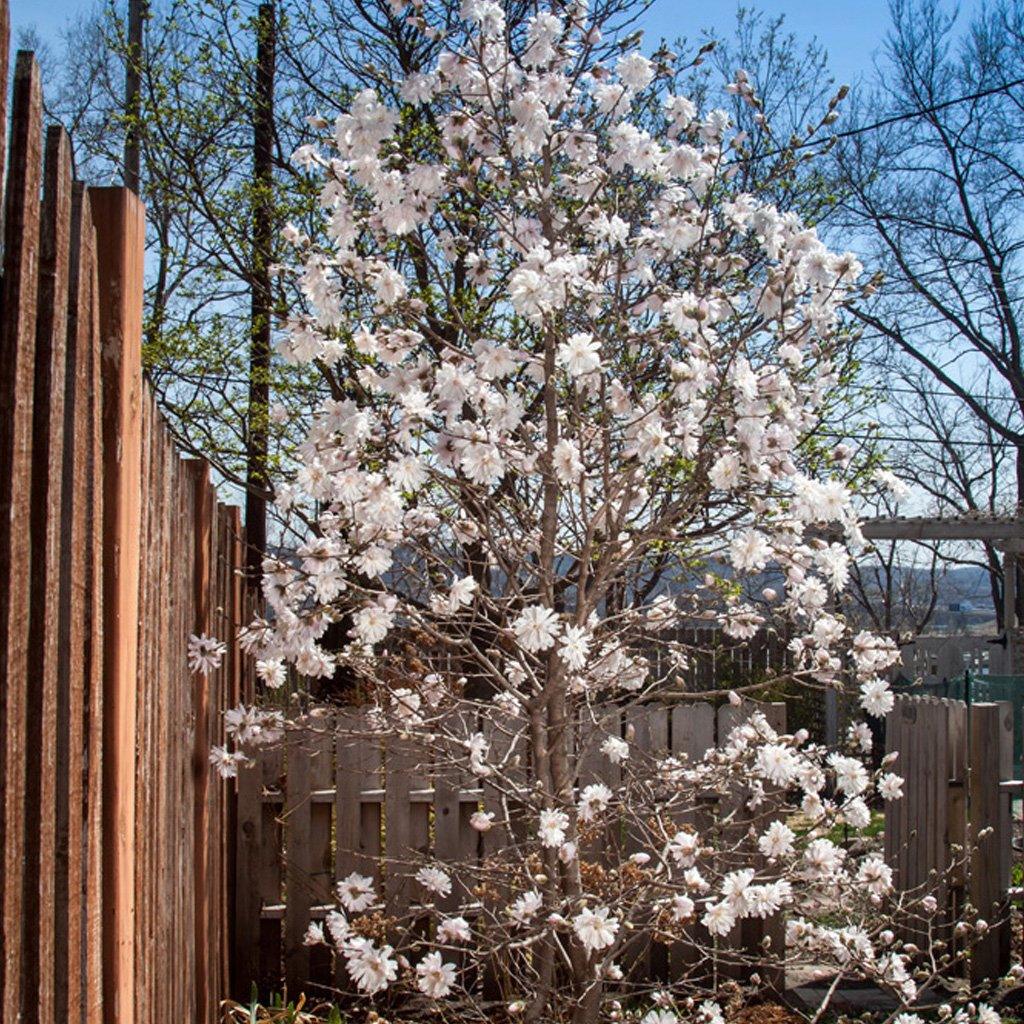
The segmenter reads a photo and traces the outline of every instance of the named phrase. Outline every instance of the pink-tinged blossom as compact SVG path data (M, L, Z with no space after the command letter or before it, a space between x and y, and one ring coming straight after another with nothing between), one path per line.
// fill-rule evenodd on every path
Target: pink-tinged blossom
M605 949L613 944L621 924L607 907L600 907L595 910L585 909L575 916L572 921L574 932L586 951L590 953Z

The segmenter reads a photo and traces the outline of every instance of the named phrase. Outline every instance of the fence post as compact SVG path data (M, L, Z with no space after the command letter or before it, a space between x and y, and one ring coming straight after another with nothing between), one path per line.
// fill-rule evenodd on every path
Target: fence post
M134 987L135 877L135 753L141 506L141 348L144 271L144 206L129 190L110 187L89 190L97 236L98 290L103 398L104 513L103 518L104 553L103 580L104 610L104 900L106 909L104 935L104 1014L107 1024L133 1024L136 1012Z

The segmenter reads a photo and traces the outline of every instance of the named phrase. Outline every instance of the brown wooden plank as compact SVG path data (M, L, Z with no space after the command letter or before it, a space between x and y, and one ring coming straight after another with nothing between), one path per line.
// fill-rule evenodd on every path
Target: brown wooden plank
M452 890L446 898L434 894L423 895L445 911L450 911L470 899L469 891L477 879L476 844L469 845L464 830L461 794L464 789L476 786L476 780L443 751L439 751L434 781L434 799L435 857L452 878ZM457 737L468 737L475 729L475 720L472 729L466 714L454 711L445 723L445 728ZM460 862L472 848L472 863L463 866ZM476 838L470 825L469 833Z
M259 893L264 904L277 905L283 901L283 829L280 804L264 803L262 827L263 842L260 853ZM267 989L278 986L283 976L282 961L282 921L278 919L262 921L260 940L260 967L261 985ZM280 791L284 785L284 753L282 748L276 747L261 752L259 757L263 788Z
M283 814L285 834L285 873L286 897L284 931L284 961L286 986L290 997L294 999L303 991L309 969L309 947L303 943L311 918L310 858L311 780L310 750L303 736L289 743L287 754L287 767L285 801Z
M701 703L678 705L671 710L671 747L673 755L692 764L700 761L704 755L715 743L715 710L709 703ZM672 944L669 949L669 981L676 981L698 968L702 955L697 943L707 946L710 936L702 925L696 922L686 927L683 941ZM710 814L703 809L694 806L674 815L674 819L679 826L692 828L699 832L711 827Z
M621 766L613 763L601 750L601 746L609 736L619 737L622 733L620 708L614 707L589 709L580 725L577 743L577 781L580 788L596 782L603 782L615 792L620 787L622 774ZM612 851L621 847L621 824L618 819L610 818L606 827L594 829L592 837L583 844L581 855L583 860L610 864L614 858Z
M195 552L198 527L195 518L198 482L196 473L185 464L176 463L179 490L177 556L173 578L178 598L178 617L176 633L178 644L172 688L178 730L193 729L193 682L187 671L187 638L194 629L197 616L197 600L194 583L195 558L180 557L181 552ZM176 748L176 775L177 793L185 796L179 800L175 815L175 824L181 839L175 851L175 869L178 885L175 903L177 915L174 950L176 976L189 979L194 977L196 952L195 943L195 860L196 835L195 831L193 750L180 742ZM197 1014L197 998L194 984L186 984L178 987L179 1019L194 1020Z
M971 951L971 978L973 982L1001 977L1009 967L1009 927L1005 919L1007 878L1001 869L1004 847L1010 844L1009 824L1004 794L1000 791L1005 725L1008 718L1012 730L1012 713L1006 717L999 703L980 703L972 705L969 715L970 723L969 832L972 858L970 878L970 896L981 917L993 926Z
M261 771L258 764L239 769L237 788L237 826L234 915L234 942L233 991L236 1000L248 999L252 983L257 982L259 973L260 914L262 902L259 886L259 855L262 842L262 805L260 799L262 788Z
M141 513L139 558L138 649L136 715L135 779L136 791L134 850L135 900L134 986L137 1000L143 1005L155 1005L152 931L154 900L150 888L153 875L153 764L152 705L155 688L153 678L156 640L152 628L158 598L153 584L159 572L154 545L159 532L160 510L157 489L161 469L156 435L157 427L154 403L150 394L144 390L141 397L140 463Z
M15 1021L20 1013L23 934L26 924L23 911L25 824L26 690L28 679L28 618L24 613L29 604L30 554L25 540L30 534L33 397L41 172L41 122L42 100L38 66L30 53L18 54L14 79L5 217L4 266L0 323L0 578L6 582L0 589L0 762L4 775L5 790L0 829L3 862L0 874L0 954L0 1010L4 1019Z
M40 237L33 416L32 519L29 540L31 551L28 657L34 675L26 695L26 805L24 919L23 955L24 1021L54 1021L56 805L56 747L59 644L61 533L61 500L63 471L65 360L71 185L70 142L61 128L53 128L47 133Z
M170 931L167 911L170 894L169 864L171 850L179 839L169 828L170 801L173 797L167 784L170 758L165 753L174 741L168 730L169 703L165 696L171 684L172 652L175 648L171 631L172 601L166 584L172 570L173 492L177 454L173 449L153 398L148 395L153 411L153 458L158 470L154 475L148 500L159 512L155 522L157 533L152 539L152 566L150 588L153 598L150 627L154 652L146 685L152 695L152 804L145 810L150 823L151 862L150 897L158 910L153 916L148 934L156 967L152 980L152 1000L166 1018L174 998L168 960L163 951L169 949Z
M104 834L104 904L107 912L104 933L104 971L105 1013L108 1024L133 1024L137 1005L134 992L135 882L135 744L141 499L140 483L141 373L141 344L145 230L143 206L126 188L93 188L90 195L97 236L98 289L103 385L104 519Z
M401 917L409 908L411 896L410 870L412 866L414 843L410 799L418 751L408 742L396 737L390 738L386 746L384 780L385 784L384 813L386 874L385 881L385 897L389 913Z
M72 194L69 246L69 294L66 343L67 347L61 525L62 538L60 576L59 661L56 740L56 832L54 1013L57 1019L82 1024L85 1008L83 981L85 826L86 675L88 662L87 615L91 441L91 301L91 230L84 187L75 183Z
M239 993L244 989L247 996L249 983L239 976L248 974L250 980L255 979L258 965L244 959L251 956L250 952L241 953L237 928L239 921L238 913L240 849L242 838L239 804L241 780L228 790L227 835L227 873L225 907L227 952L224 965L225 975L224 993ZM228 509L229 523L231 571L228 594L231 641L228 652L229 693L225 695L225 708L237 706L244 698L245 658L236 639L246 619L245 598L240 560L244 552L240 511L236 506ZM259 949L254 941L251 949Z
M77 324L87 356L90 387L86 393L89 397L87 532L89 539L86 561L85 683L83 735L87 753L87 771L83 780L85 791L84 826L82 999L86 1024L100 1024L104 1021L103 970L103 928L106 909L103 901L104 845L104 581L104 472L102 406L102 367L96 238L89 192L84 191L81 203L82 219L80 273L84 276L89 301Z
M10 19L9 0L0 0L0 81L8 84L10 68ZM6 185L8 170L8 156L5 145L0 145L0 218L5 216ZM8 89L0 90L0 138L7 139L8 133ZM4 222L0 219L0 230Z
M210 769L207 740L210 728L210 679L205 673L194 673L192 679L192 699L194 723L192 765L194 868L194 960L192 970L198 1021L207 1024L210 1004L214 996L209 990L207 969L209 945L210 891L210 850L209 846L210 812ZM193 632L198 635L213 633L210 595L211 555L215 501L207 463L190 459L188 466L193 475L195 485L193 515L195 534L193 561L193 589L195 608Z
M379 886L381 879L381 804L363 803L363 792L381 787L381 749L379 743L354 735L364 725L360 712L344 710L336 718L335 767L335 882L340 881L355 872L371 878ZM337 958L335 982L340 987L349 985L342 959Z

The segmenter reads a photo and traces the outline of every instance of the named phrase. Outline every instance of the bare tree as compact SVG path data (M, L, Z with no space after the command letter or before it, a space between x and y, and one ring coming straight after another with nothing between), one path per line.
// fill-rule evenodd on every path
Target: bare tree
M891 0L892 25L875 87L852 111L852 130L833 151L843 190L836 223L859 240L866 263L882 271L881 287L871 301L855 310L876 347L864 350L890 396L880 410L896 440L894 455L903 474L918 484L937 513L1014 513L1024 506L1024 364L1022 358L1021 248L1024 242L1024 41L1021 5L1000 1L982 8L968 23L923 0ZM1002 572L992 546L965 559L989 570L994 606L1002 622Z
M941 584L949 566L937 545L924 545L895 540L876 541L867 552L850 563L850 586L844 595L844 611L849 619L890 638L899 644L904 644L924 632L931 621L938 605ZM879 502L878 515L896 515L896 506L891 500L883 499Z

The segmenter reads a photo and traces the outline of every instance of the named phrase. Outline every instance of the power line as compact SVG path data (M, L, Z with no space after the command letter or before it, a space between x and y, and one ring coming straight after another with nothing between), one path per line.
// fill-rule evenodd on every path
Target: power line
M861 385L865 392L877 388L879 393L873 396L865 394L860 397L875 397L882 401L887 394L904 394L945 398L953 399L958 402L964 402L961 398L953 392L933 389L895 386L880 383L872 385ZM986 393L971 392L972 396L980 401L1006 401L1016 403L1020 402L1015 396ZM965 385L964 390L970 390Z
M1014 87L1024 84L1024 78L1020 78L978 92L957 97L928 107L902 114L889 116L867 125L860 126L833 133L825 139L809 139L799 143L762 154L765 157L775 156L783 153L825 144L830 141L852 137L903 122L927 116L960 104L973 101L1007 91Z
M992 449L997 447L997 443L983 441L965 440L949 441L938 438L922 438L911 435L910 436L828 431L819 430L812 433L809 437L824 437L847 440L884 441L905 444L927 444L938 445L947 448L975 447L979 448ZM1005 441L1006 446L1010 446L1011 442Z

